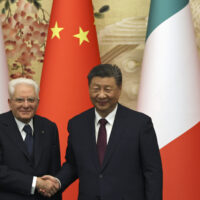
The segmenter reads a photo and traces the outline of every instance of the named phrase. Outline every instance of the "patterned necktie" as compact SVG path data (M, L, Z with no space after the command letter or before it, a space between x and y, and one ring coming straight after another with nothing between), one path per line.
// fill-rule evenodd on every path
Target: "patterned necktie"
M29 155L32 156L33 150L33 140L32 129L30 125L28 124L26 124L23 129L26 133L25 141L24 141L26 144Z
M106 148L107 142L107 136L106 129L105 124L106 126L107 120L105 119L100 119L99 121L100 125L99 132L98 131L97 147L98 154L100 163L102 166L103 161Z

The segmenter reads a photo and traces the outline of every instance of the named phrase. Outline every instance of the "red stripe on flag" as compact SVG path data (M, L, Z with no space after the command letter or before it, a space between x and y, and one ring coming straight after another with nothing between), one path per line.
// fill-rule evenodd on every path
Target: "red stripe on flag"
M200 191L199 187L200 175L200 121L199 123L182 135L161 149L161 153L163 165L164 183L164 200L200 200Z

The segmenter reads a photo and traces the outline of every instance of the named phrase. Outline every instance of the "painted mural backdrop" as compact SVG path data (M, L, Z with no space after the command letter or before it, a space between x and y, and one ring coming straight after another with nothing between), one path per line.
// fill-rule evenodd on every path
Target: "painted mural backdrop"
M97 29L101 60L102 63L109 63L116 64L121 68L123 75L123 88L120 102L131 108L135 109L137 101L142 58L144 49L146 29L150 4L150 0L125 0L121 1L109 0L93 0L95 23ZM23 76L35 79L39 84L42 69L45 50L47 31L48 33L48 24L51 10L52 0L0 0L0 18L2 22L3 31L10 76L12 78ZM192 11L198 49L200 52L200 1L196 0L191 0L190 4Z
M23 76L25 77L34 79L39 82L43 63L46 37L48 29L49 15L49 8L45 8L43 4L41 4L39 0L4 0L0 1L1 11L1 18L4 37L5 45L9 68L10 74L10 78L15 78Z

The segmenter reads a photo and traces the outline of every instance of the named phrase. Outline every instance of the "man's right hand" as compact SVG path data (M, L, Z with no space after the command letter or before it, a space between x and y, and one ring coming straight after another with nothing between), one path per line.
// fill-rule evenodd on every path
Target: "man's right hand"
M46 175L42 177L37 177L36 186L36 190L37 188L38 192L44 196L50 197L54 195L56 193L57 193L60 188L60 184L58 180L54 177L49 175Z

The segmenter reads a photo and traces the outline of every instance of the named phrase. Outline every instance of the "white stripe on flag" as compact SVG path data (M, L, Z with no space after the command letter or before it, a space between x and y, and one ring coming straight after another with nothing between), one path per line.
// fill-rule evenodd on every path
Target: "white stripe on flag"
M151 116L153 120L157 134L159 145L161 148L188 130L200 121L200 67L197 52L192 24L192 20L189 5L187 6L165 21L156 28L149 36L146 43L142 69L142 75L139 95L138 104L138 110L143 112Z

